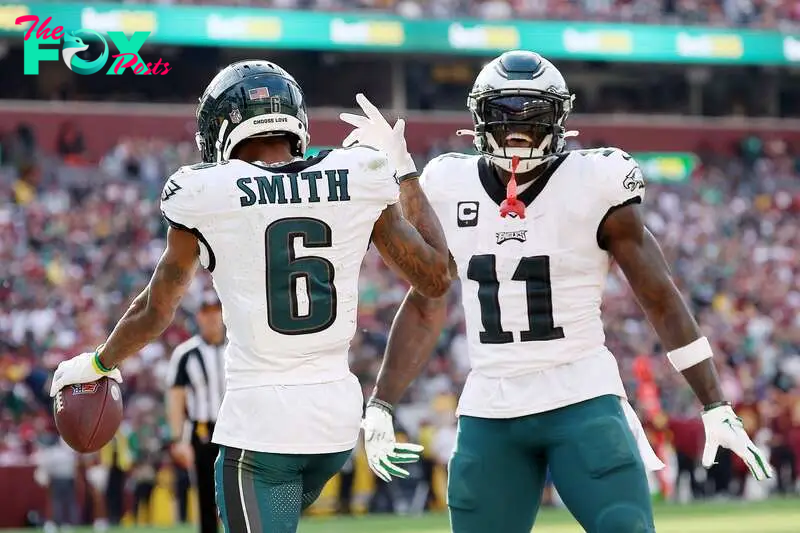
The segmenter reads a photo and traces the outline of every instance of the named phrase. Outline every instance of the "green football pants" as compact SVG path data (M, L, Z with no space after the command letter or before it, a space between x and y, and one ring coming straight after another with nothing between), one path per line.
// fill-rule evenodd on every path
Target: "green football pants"
M312 504L319 496L324 486L341 468L349 457L352 451L323 454L279 454L247 451L235 448L221 446L215 465L216 502L225 533L295 533L298 527L301 511Z
M460 416L456 447L449 466L448 503L453 533L531 533L539 507L548 466L554 483L564 503L587 533L655 533L646 471L617 396L603 396L551 411L512 419L490 419Z

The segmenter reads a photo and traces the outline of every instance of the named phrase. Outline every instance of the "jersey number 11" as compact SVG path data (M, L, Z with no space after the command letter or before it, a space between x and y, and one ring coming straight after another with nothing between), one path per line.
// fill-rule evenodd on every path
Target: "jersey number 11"
M520 333L520 341L544 341L564 338L563 328L554 326L551 280L550 282L549 256L534 256L521 259L512 277L512 281L525 282L529 329ZM491 254L473 256L468 263L467 277L479 284L478 296L481 312L481 319L484 330L479 333L479 341L484 344L501 344L514 342L513 333L502 329L499 296L499 283L496 271L496 256Z

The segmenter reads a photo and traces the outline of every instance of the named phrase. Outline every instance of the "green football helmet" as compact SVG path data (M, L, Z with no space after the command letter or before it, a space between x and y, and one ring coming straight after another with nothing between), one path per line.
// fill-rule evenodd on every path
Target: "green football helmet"
M309 144L308 121L304 95L294 78L281 67L271 62L262 60L247 60L234 63L226 67L215 76L200 99L196 114L197 126L196 141L204 162L211 163L227 160L237 144L248 138L284 136L290 140L292 156L303 157Z

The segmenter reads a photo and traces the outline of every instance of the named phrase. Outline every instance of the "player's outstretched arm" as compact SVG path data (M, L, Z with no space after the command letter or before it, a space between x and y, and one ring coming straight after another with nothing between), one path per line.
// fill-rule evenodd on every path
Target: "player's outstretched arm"
M667 351L672 351L688 345L702 337L702 333L674 283L660 247L655 238L644 225L638 205L631 205L616 210L605 221L601 229L601 240L622 269L647 317ZM684 370L684 375L700 401L706 405L724 400L714 364L712 359L708 358Z
M447 319L447 295L436 298L430 298L411 288L407 294L394 319L390 331L386 351L377 378L372 397L393 406L400 400L409 386L423 371L435 349ZM451 277L456 278L455 265L451 261Z
M742 458L757 480L772 477L773 472L765 457L750 440L743 427L723 395L714 363L711 348L674 283L660 247L655 238L644 225L638 205L629 205L618 209L606 218L599 231L599 241L611 254L623 271L648 319L668 352L668 356L674 367L681 372L704 407L703 420L706 433L706 443L702 461L705 467L712 466L719 445L730 449Z
M437 298L431 298L415 289L410 289L393 322L390 332L386 352L379 372L373 397L392 405L396 404L410 384L421 373L436 345L446 320L447 302L446 294ZM429 202L417 178L403 180L400 185L400 201L404 215L428 242L435 242L437 252L442 251L446 254L450 278L454 280L457 276L455 264L448 250L439 219Z
M83 353L61 363L56 369L51 383L50 396L54 397L62 388L68 385L93 382L104 376L121 383L122 377L117 365L123 360L138 351L161 334L171 322L180 300L188 287L199 263L199 246L196 236L186 231L170 228L167 235L167 246L146 289L136 297L105 343L92 352Z
M449 254L443 231L436 215L422 192L416 179L407 179L400 184L400 193L403 211L396 203L387 207L375 223L372 237L372 241L385 261L423 295L435 298L445 294L451 282L448 269Z
M169 325L182 298L189 286L199 264L199 246L197 238L190 232L170 227L167 234L167 246L158 263L149 284L133 302L116 326L108 339L98 351L100 362L107 368L112 368L124 359L137 352L161 334Z
M397 464L416 461L423 450L422 446L414 444L399 444L395 442L393 418L394 407L412 381L421 373L434 349L446 319L446 297L428 298L412 288L407 295L396 316L391 329L386 352L379 371L376 385L368 402L362 426L364 430L365 445L369 466L380 478L388 482L392 476L407 477L409 473Z
M362 424L368 463L377 476L388 482L393 477L408 477L409 473L399 465L417 461L424 448L418 444L397 443L394 436L393 406L411 382L420 372L432 351L446 316L444 296L450 285L449 254L441 224L419 185L415 173L404 176L400 184L400 198L403 212L396 204L387 207L375 225L372 239L385 261L402 276L409 280L413 287L403 303L390 333L388 351L383 360L375 390L367 406Z

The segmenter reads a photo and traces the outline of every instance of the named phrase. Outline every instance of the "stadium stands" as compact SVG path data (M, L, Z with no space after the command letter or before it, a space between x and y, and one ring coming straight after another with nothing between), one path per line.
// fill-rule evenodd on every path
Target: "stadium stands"
M61 154L44 154L24 129L4 138L5 157L0 192L11 200L0 207L0 259L4 265L1 289L5 304L0 312L0 428L6 437L0 445L0 465L27 459L42 428L52 428L44 386L48 372L62 359L98 342L144 283L161 250L165 228L159 217L157 197L162 177L178 166L194 160L193 146L167 144L151 139L122 140L95 168L80 164L81 142L62 143ZM701 322L722 357L721 373L728 395L738 403L754 400L762 410L756 429L774 427L785 413L758 402L794 392L795 405L800 381L800 293L797 289L800 279L800 162L783 142L756 145L736 159L708 154L692 177L692 186L653 185L648 196L648 223L664 245L666 256ZM615 272L608 286L605 313L609 346L619 358L630 395L636 399L637 383L633 361L639 355L651 358L665 412L678 417L691 415L697 408L678 376L671 371L622 278ZM360 325L363 329L353 346L352 367L367 388L374 377L388 324L405 291L404 284L393 276L373 253L363 265ZM198 281L186 303L188 312L180 314L161 342L151 345L125 367L127 412L133 421L146 412L162 417L159 385L171 349L190 335L192 303L208 280ZM450 324L425 379L416 384L407 399L410 405L428 405L442 395L459 393L467 367L460 308L454 293ZM800 428L800 405L788 406L795 419L775 436L789 441ZM428 158L447 148L446 143L423 155Z

